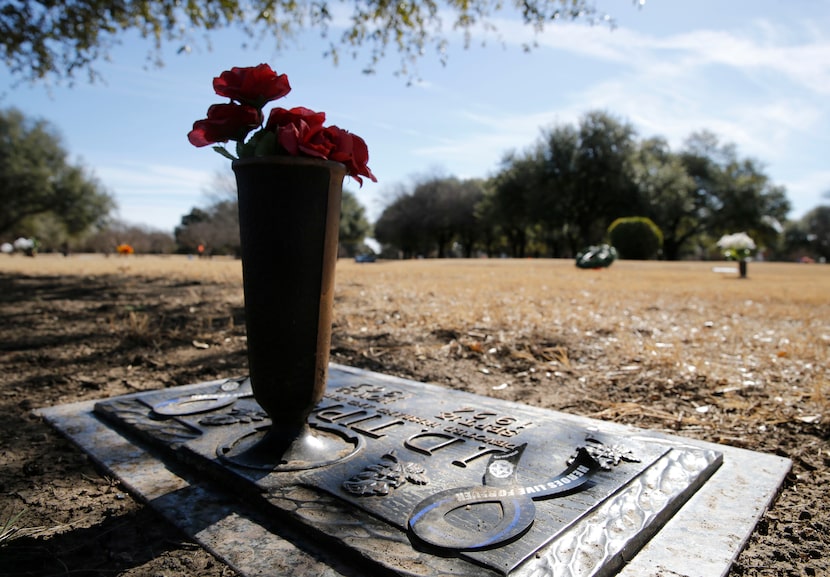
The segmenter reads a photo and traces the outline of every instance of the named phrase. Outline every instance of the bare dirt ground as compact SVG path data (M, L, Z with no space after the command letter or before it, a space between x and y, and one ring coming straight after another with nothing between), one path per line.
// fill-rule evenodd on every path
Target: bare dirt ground
M830 509L826 489L830 480L830 266L751 263L747 280L711 270L726 263L618 262L605 271L580 271L569 261L423 261L358 264L342 261L338 264L332 361L476 393L785 456L793 460L793 469L774 507L766 513L729 576L818 576L830 574ZM174 576L213 577L234 575L230 569L185 538L90 464L84 455L31 413L36 408L245 374L245 333L239 262L140 257L104 259L79 255L64 259L50 256L0 258L0 575Z

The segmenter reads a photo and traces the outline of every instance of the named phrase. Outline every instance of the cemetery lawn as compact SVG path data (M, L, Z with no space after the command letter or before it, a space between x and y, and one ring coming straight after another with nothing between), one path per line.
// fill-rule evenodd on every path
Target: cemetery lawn
M789 457L794 466L774 506L765 514L729 576L820 576L830 574L830 361L830 266L750 262L748 279L712 270L730 263L619 261L607 270L578 270L570 260L430 260L358 264L344 259L338 263L331 361L489 396ZM37 408L241 375L246 373L244 316L239 261L180 257L0 256L0 576L93 575L216 577L233 575L233 571L188 540L92 465L85 456L31 412Z

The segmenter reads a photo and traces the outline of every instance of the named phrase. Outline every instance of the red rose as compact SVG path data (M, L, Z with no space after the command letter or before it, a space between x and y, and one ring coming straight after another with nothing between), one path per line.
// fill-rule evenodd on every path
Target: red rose
M346 164L348 174L362 185L361 175L367 177L374 182L378 181L367 165L369 157L368 148L364 140L358 136L336 126L332 126L325 129L327 138L331 143L331 150L328 159Z
M222 72L219 77L214 78L213 83L214 89L217 94L260 109L268 102L285 96L291 89L286 74L279 75L267 64L261 64L255 67L235 67L228 71Z
M198 148L217 142L225 142L229 140L242 141L249 132L259 126L262 120L262 115L259 109L250 106L235 104L218 104L208 107L207 118L195 122L192 129L188 134L189 141Z
M272 109L265 129L276 132L278 142L287 153L292 156L303 155L327 159L330 149L326 141L319 138L325 121L325 113L315 111L302 107L296 107L289 110L278 108Z
M195 122L187 137L193 145L200 147L213 143L234 140L238 142L237 153L242 157L272 154L285 154L293 156L305 156L340 162L346 166L349 175L362 184L362 176L378 182L368 166L368 149L363 139L335 126L324 127L326 115L300 106L291 109L275 108L270 113L265 127L254 135L249 142L245 143L248 134L263 123L263 104L285 96L291 89L286 74L278 75L267 63L252 67L235 67L222 73L212 81L216 93L231 99L232 103L212 105L208 110L207 118ZM220 148L222 155L234 157Z

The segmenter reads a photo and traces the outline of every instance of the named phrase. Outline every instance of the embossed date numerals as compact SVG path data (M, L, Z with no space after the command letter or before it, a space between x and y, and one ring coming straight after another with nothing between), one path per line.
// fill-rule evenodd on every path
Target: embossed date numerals
M514 437L522 430L532 426L532 422L523 422L516 418L508 415L503 415L495 412L469 407L465 407L451 411L445 411L435 415L437 419L452 423L456 426L476 430L509 438Z

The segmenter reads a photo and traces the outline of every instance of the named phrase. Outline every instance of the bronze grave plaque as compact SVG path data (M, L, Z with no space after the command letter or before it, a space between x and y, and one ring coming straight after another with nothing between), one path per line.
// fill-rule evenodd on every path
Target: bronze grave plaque
M340 549L345 557L397 575L601 576L615 574L722 464L722 453L652 434L610 435L590 426L587 421L540 409L371 373L332 368L327 393L310 418L312 426L340 439L346 448L328 463L308 469L268 470L242 466L232 458L237 442L261 431L268 419L251 396L247 379L234 379L109 399L96 404L95 413L211 479L275 517L285 519L310 532L320 547Z

